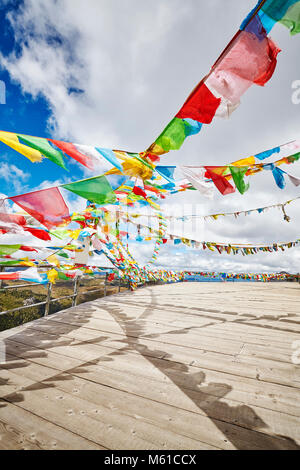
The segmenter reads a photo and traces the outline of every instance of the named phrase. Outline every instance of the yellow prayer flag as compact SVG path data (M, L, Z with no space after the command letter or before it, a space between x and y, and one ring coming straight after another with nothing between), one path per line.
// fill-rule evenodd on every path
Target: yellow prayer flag
M51 256L47 258L47 260L49 263L54 265L59 268L60 266L60 265L59 261L55 255L51 255Z
M32 262L28 261L21 261L19 264L22 266L30 267L34 267L36 265Z
M75 240L77 240L80 234L81 230L82 229L79 229L75 230L69 230L68 233L70 237L71 238Z
M250 157L236 161L232 163L231 162L231 166L237 166L237 167L241 166L245 166L254 165L255 163L255 158L256 157L252 156Z
M41 162L43 158L43 155L37 150L31 148L20 143L18 138L16 134L12 133L4 132L0 131L0 141L3 141L2 142L27 158L32 162Z
M55 269L51 269L47 274L48 279L51 284L55 284L58 277L58 273Z

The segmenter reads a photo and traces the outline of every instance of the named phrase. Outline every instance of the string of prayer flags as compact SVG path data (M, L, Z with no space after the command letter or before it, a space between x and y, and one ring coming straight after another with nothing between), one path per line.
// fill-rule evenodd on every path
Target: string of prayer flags
M102 153L98 148L88 145L74 144L74 146L79 153L89 158L90 164L92 164L92 168L102 174L112 169L117 167L118 169L122 168L119 163L115 156L110 159L106 158L104 151ZM112 162L113 159L114 165ZM113 152L112 153L114 156Z
M155 260L160 246L167 243L177 245L182 244L190 248L197 249L201 249L205 250L208 249L213 252L217 252L221 254L225 253L229 255L231 254L236 255L241 254L244 256L257 254L261 252L269 252L269 253L281 251L299 246L300 242L300 239L290 242L282 243L273 243L269 245L260 245L228 243L206 242L201 242L186 238L168 234L164 230L163 236L155 237L146 237L149 239L155 239L157 248L154 251L152 262ZM139 237L132 237L137 241L144 241L144 239L139 240Z
M268 32L260 15L263 1L260 1L256 8L247 16L238 32L226 48L212 68L210 72L196 87L184 103L180 110L146 152L149 157L162 155L172 150L179 150L188 136L199 133L204 124L210 124L215 117L229 117L234 110L239 106L241 97L253 84L264 86L272 77L277 64L277 57L280 49L268 36ZM263 10L264 17L277 6L273 3L267 0L268 8Z
M287 143L269 150L267 150L255 155L255 157L259 160L264 160L277 153L277 154L281 153L285 151L292 150L290 151L296 150L300 148L300 141L295 140L295 141Z
M277 185L280 189L285 189L284 171L278 167L284 164L292 164L300 160L300 151L294 154L280 159L271 163L256 163L254 156L245 158L222 166L205 166L193 167L179 166L181 171L190 185L186 185L181 183L179 185L174 182L175 186L170 188L171 193L177 192L181 186L181 190L193 188L198 190L202 194L209 197L213 192L211 185L211 181L223 196L235 192L235 188L229 181L232 179L239 192L243 195L249 188L249 183L245 183L244 177L253 175L264 170L271 170ZM278 153L275 149L298 149L300 144L298 140L272 150L263 152L265 158L274 153ZM289 178L293 184L297 181L296 177Z
M44 157L48 158L54 163L65 169L64 153L89 169L100 173L104 173L113 169L123 170L122 161L126 161L130 157L124 152L78 144L60 141L53 139L49 139L8 132L0 131L0 141L13 149L27 158L32 162L41 162Z
M209 125L215 117L227 118L239 106L242 95L254 84L264 87L274 74L280 49L268 35L275 23L279 22L288 27L292 35L300 31L300 0L261 0L244 21L239 31L215 63L207 76L199 83L172 120L146 152L132 153L0 131L0 140L33 162L39 162L45 157L65 169L65 159L66 155L93 171L98 170L102 175L59 186L88 200L88 207L83 213L69 214L69 210L58 187L8 198L46 228L33 227L29 216L9 213L0 200L0 233L25 231L42 240L51 240L52 235L60 239L63 246L39 247L18 244L0 245L0 254L9 264L18 256L21 266L35 266L42 259L53 267L46 277L38 274L35 267L23 274L28 280L39 279L33 282L55 282L63 276L94 273L87 265L90 256L104 253L115 268L122 271L124 278L128 279L135 285L143 279L150 279L153 274L148 267L141 268L122 242L122 237L142 242L155 238L154 252L149 264L154 263L162 246L167 243L208 250L219 253L251 255L261 252L276 252L299 245L300 241L258 246L196 241L167 234L167 225L157 201L168 195L182 191L196 189L210 197L215 187L224 195L233 193L236 188L242 195L250 188L245 178L263 170L270 170L277 185L282 190L286 185L286 174L293 185L300 186L300 180L282 170L279 165L295 163L300 159L299 142L289 143L223 166L181 167L185 180L177 183L174 178L175 167L158 165L160 156L172 150L178 150L189 136L199 134L204 124ZM97 208L95 204L114 204L120 206L149 206L157 210L158 230L149 230L150 236L145 237L141 232L142 224L137 225L138 237L121 229L118 223L108 211ZM279 154L289 149L299 152L274 162L265 164L260 162L274 154ZM285 205L289 203L279 205L287 222L291 219L285 212ZM167 280L173 274L161 272L158 276ZM75 229L66 226L71 222L80 226ZM20 274L13 273L16 279L22 278ZM211 215L215 221L220 214ZM262 213L266 208L259 208L257 212ZM109 280L115 278L112 271ZM168 183L160 185L162 179ZM128 222L133 223L128 215Z

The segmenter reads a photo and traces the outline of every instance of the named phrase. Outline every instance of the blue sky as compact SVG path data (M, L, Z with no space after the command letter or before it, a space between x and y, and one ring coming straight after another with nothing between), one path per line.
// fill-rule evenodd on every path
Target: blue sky
M193 88L206 73L240 26L241 22L255 4L257 0L225 0L212 0L208 1L154 0L150 2L135 0L33 0L11 1L7 0L0 9L1 42L0 59L0 79L5 81L7 88L7 105L0 105L0 129L109 148L120 148L130 151L141 151L149 146L175 114ZM229 120L215 120L198 135L187 140L180 151L168 153L162 164L218 165L254 154L300 137L299 125L300 107L292 103L292 83L300 78L299 65L300 35L291 38L286 28L278 24L270 34L282 50L274 76L265 88L253 86L242 99L241 105ZM300 237L300 208L296 205L287 209L292 221L288 224L283 221L280 211L239 219L228 219L206 223L197 237L207 241L265 243L293 240ZM237 193L226 197L218 195L210 203L195 191L176 196L168 201L173 211L181 210L184 204L189 204L188 214L196 211L202 214L248 209L283 202L300 194L298 189L289 184L283 192L276 187L270 175L265 172L251 179L249 191L243 196ZM0 192L11 195L38 188L78 179L87 174L76 162L68 163L70 174L45 159L41 164L33 164L0 143ZM164 247L158 261L163 265L224 270L272 271L286 269L299 270L300 258L299 250L292 250L288 253L247 257L222 256L189 250L185 253ZM300 163L289 167L290 174L300 177ZM136 247L137 254L144 250ZM152 253L150 245L146 253Z
M0 69L0 79L5 83L6 89L6 105L0 105L0 129L4 131L15 132L36 136L45 137L52 137L48 124L51 113L48 102L41 94L37 97L33 97L28 93L24 93L20 84L12 79L9 73L4 69ZM7 179L3 177L4 169L1 173L2 177L0 181L0 192L10 196L23 192L27 192L40 186L45 180L52 181L62 179L67 181L81 178L83 174L81 167L71 161L68 166L71 170L71 175L45 158L41 164L33 164L24 157L0 142L1 162L8 163L5 169L10 168ZM18 11L19 7L23 4L23 0L11 1L5 6L0 7L0 27L2 32L1 41L1 51L4 56L7 56L15 50L18 56L20 52L20 42L15 40L15 34L7 15ZM13 171L14 165L23 172L23 178L21 173ZM52 37L59 41L59 35Z

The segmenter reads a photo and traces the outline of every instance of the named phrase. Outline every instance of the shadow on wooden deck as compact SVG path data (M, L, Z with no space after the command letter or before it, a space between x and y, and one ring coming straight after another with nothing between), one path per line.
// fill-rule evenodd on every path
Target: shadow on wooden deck
M99 351L99 358L84 361L63 371L53 371L53 376L23 387L23 389L3 396L0 402L0 409L9 403L20 405L24 399L24 391L56 389L58 381L65 382L83 374L88 374L90 367L113 361L114 357L136 352L163 374L192 401L202 415L207 416L224 436L224 442L231 443L234 448L241 449L258 448L272 450L300 449L297 443L288 436L268 434L268 426L251 406L240 404L232 407L222 400L231 392L232 386L224 382L206 382L206 374L202 369L195 373L189 365L173 359L173 355L163 349L163 342L160 349L151 346L151 340L159 340L160 333L147 333L144 327L158 304L155 289L149 289L151 299L137 317L124 313L124 309L116 305L116 297L108 298L101 305L101 309L106 311L121 329L124 335L116 341L121 347L105 354ZM63 337L59 336L61 323L57 322L57 334L52 332L47 333L39 331L39 324L47 325L47 320L27 325L18 332L4 340L7 358L5 364L0 365L1 370L16 371L28 367L31 362L43 364L43 359L48 357L53 347L67 347L74 343L72 333L88 324L95 310L95 301L72 309L72 325L63 320ZM219 322L227 323L228 321L251 326L251 315L236 318L237 312L224 312L217 309L193 308L194 313L211 320L209 313L216 315L209 325L171 329L163 334L172 335L184 335ZM88 344L98 346L110 339L110 335L101 330L98 336L94 330L93 338L75 343L78 347ZM123 303L133 306L134 299L127 294ZM9 379L0 379L0 388L9 385ZM177 304L167 303L163 306L176 310ZM282 329L271 325L258 327L276 330ZM278 317L267 315L263 318L276 321ZM191 315L191 308L180 307L182 312L186 311ZM232 316L230 320L225 320L219 313ZM55 323L58 318L54 315L48 318ZM142 342L146 339L150 341L146 345ZM290 314L285 321L294 316ZM101 384L101 374L99 370L99 379ZM151 407L151 399L148 406Z

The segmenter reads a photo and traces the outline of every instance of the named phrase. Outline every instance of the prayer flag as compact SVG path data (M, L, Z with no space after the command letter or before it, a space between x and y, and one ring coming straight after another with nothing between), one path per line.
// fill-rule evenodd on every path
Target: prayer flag
M25 211L49 229L67 222L70 220L68 208L58 188L54 187L54 188L47 189L21 195L9 198L11 200L21 207Z

